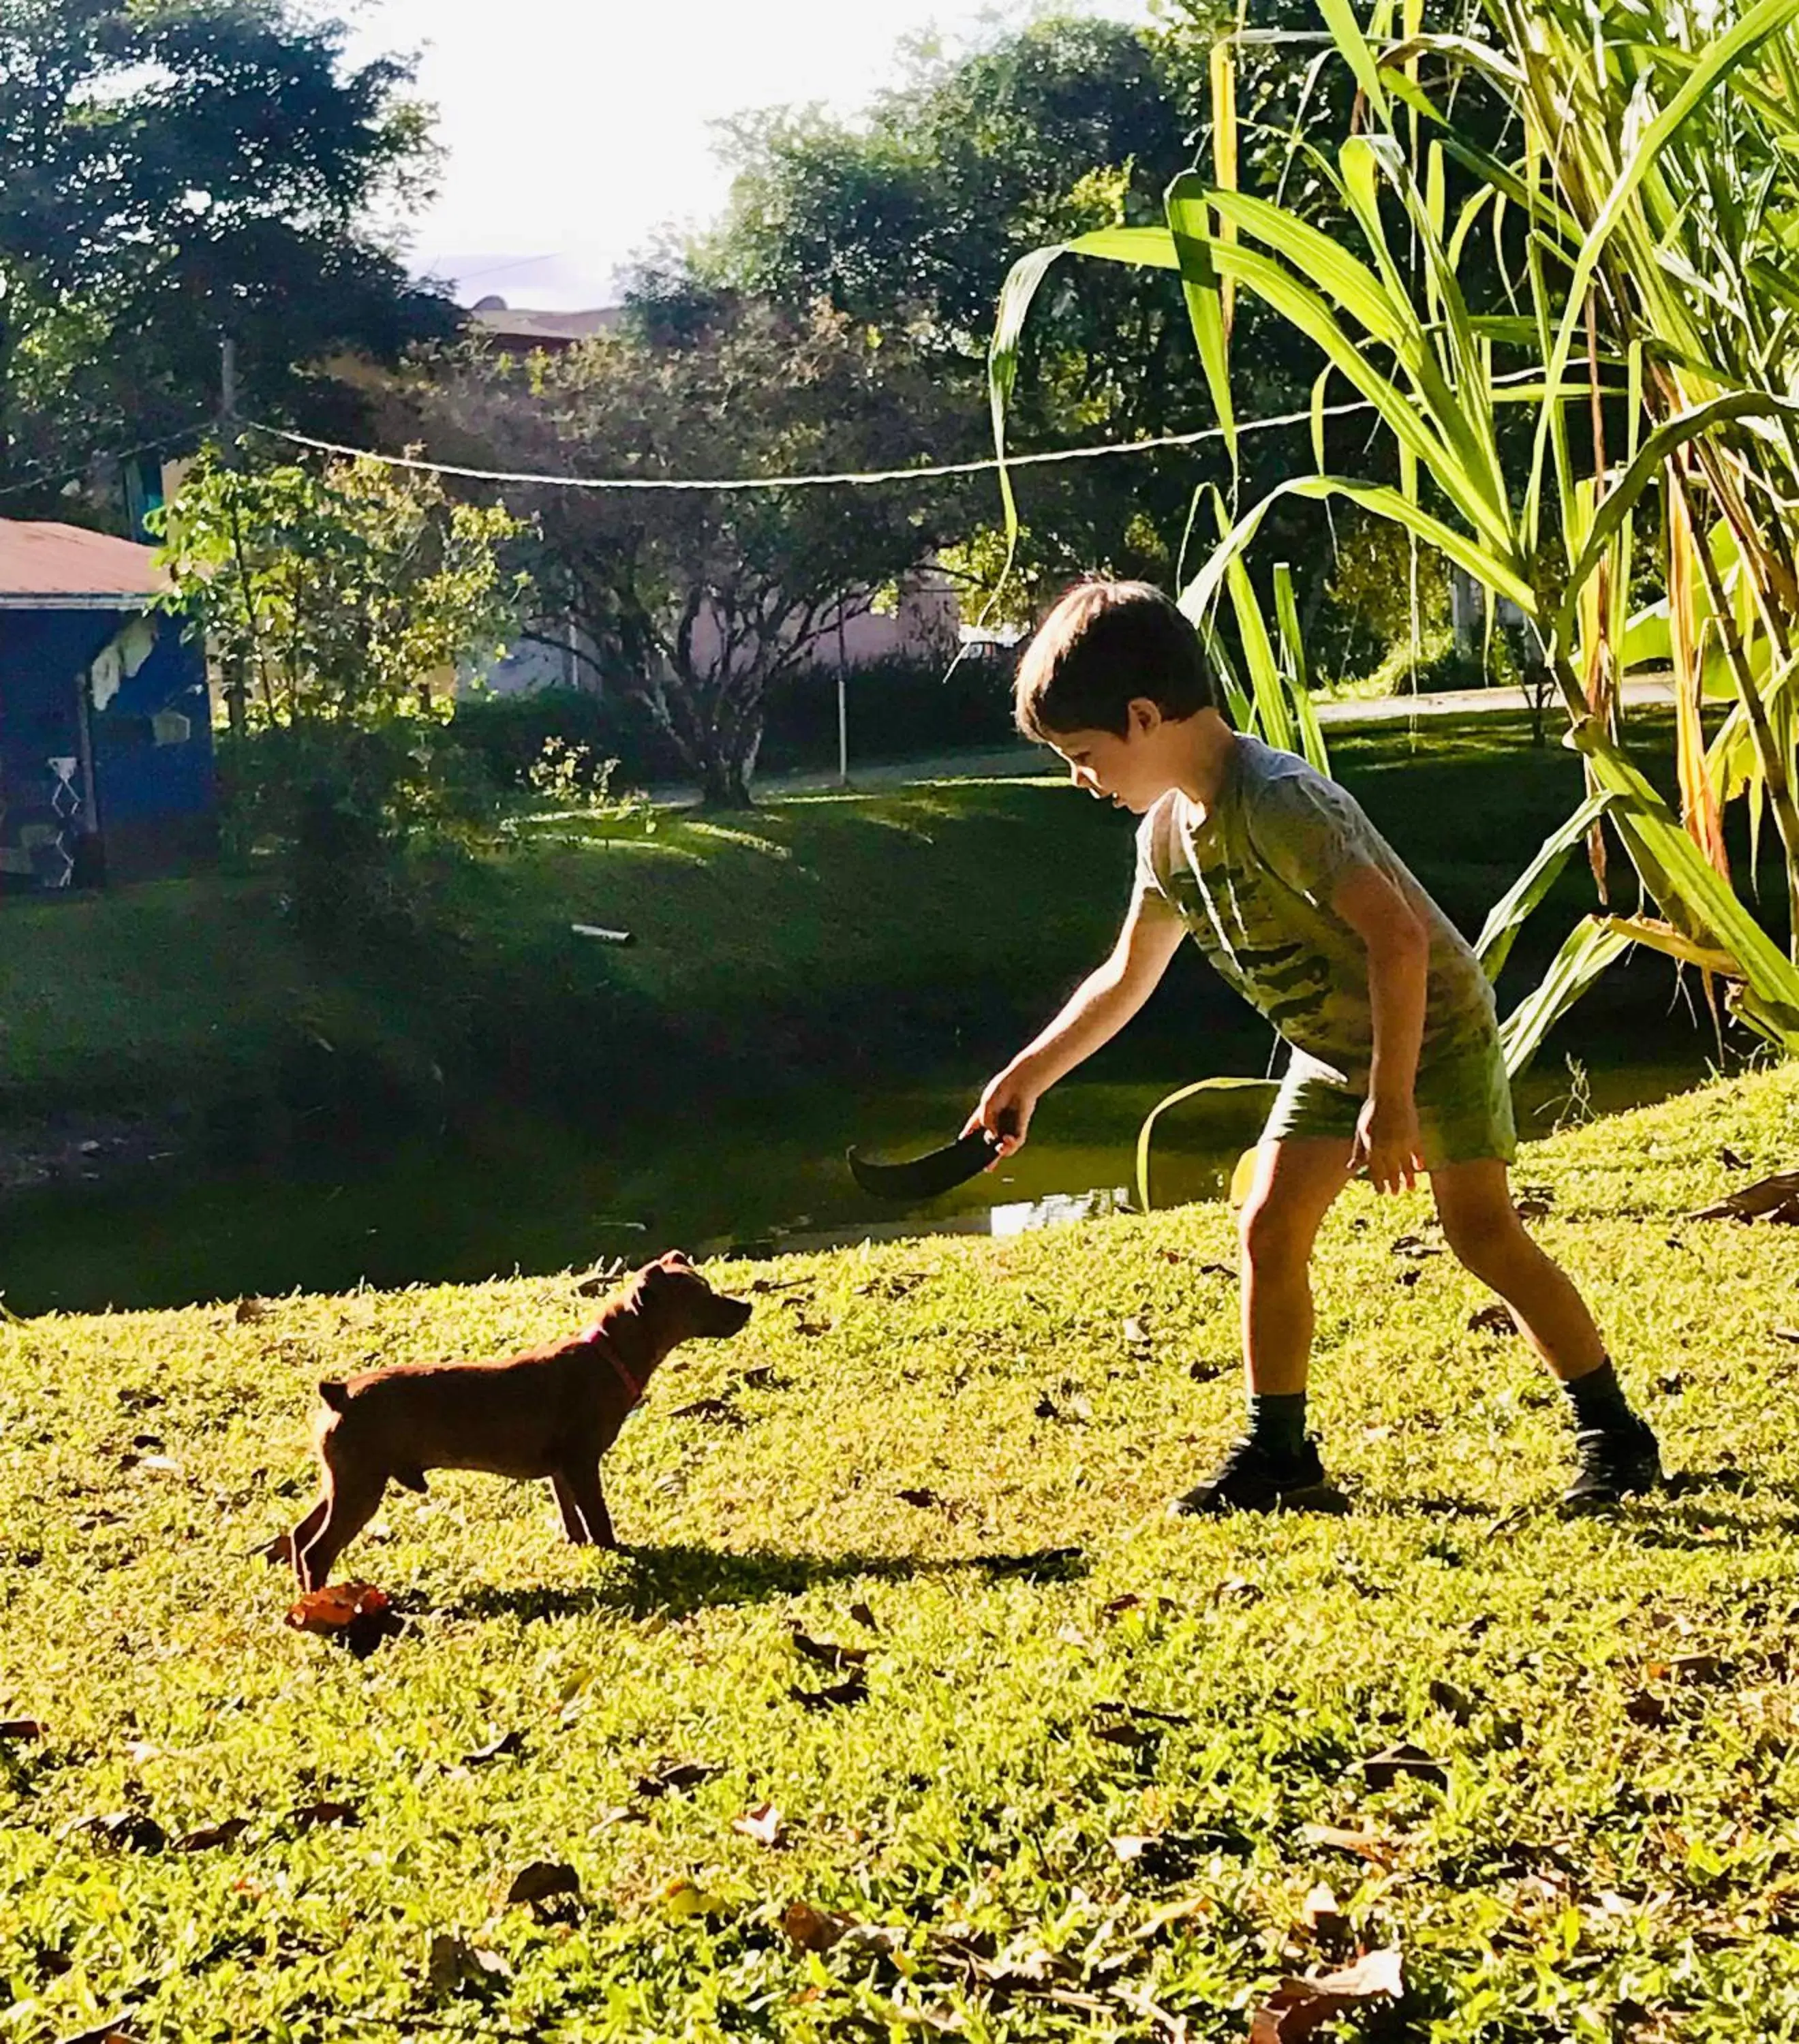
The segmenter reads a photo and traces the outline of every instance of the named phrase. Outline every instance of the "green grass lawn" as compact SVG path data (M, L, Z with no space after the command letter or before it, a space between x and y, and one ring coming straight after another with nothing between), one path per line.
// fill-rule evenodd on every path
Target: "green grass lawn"
M603 1558L559 1545L548 1491L451 1473L390 1501L345 1565L394 1595L406 1630L365 1660L283 1627L288 1585L251 1553L309 1500L305 1434L313 1380L373 1362L500 1349L570 1327L588 1308L567 1278L103 1318L42 1318L0 1330L0 1717L42 1721L0 1750L0 2038L33 2041L114 2027L133 2038L1239 2038L1277 1978L1367 1949L1398 1949L1408 1988L1400 2034L1435 2040L1799 2038L1798 1446L1793 1425L1799 1230L1682 1218L1751 1172L1799 1163L1799 1068L1786 1066L1530 1147L1520 1176L1551 1189L1540 1236L1585 1285L1686 1486L1599 1521L1560 1516L1568 1427L1520 1342L1469 1329L1481 1294L1448 1258L1395 1254L1425 1204L1351 1193L1320 1244L1318 1419L1352 1514L1175 1525L1162 1510L1228 1438L1238 1412L1231 1222L1211 1205L998 1243L936 1240L728 1270L759 1309L734 1343L682 1352L609 1458L608 1489L628 1553ZM861 1700L801 1702L846 1677L802 1658L795 1632L867 1653ZM532 1862L565 1864L579 1890L536 1907L505 1900ZM1441 1765L1379 1787L1359 1763L1407 1740ZM795 1950L798 1903L854 1926L826 1952ZM736 1825L767 1804L780 1813L776 1843Z

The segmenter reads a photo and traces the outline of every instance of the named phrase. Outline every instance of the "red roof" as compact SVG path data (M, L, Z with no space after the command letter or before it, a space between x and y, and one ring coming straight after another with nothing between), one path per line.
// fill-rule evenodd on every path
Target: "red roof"
M38 597L54 609L60 600L76 603L111 597L136 600L159 594L168 586L166 574L155 565L155 551L148 547L63 524L0 520L0 601L17 605L21 599Z

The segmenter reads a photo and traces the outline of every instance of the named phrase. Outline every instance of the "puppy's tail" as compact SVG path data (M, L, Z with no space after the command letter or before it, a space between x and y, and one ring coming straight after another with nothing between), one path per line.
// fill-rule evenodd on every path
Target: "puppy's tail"
M321 1380L317 1387L320 1397L327 1406L339 1414L348 1411L350 1396L347 1386L341 1380Z

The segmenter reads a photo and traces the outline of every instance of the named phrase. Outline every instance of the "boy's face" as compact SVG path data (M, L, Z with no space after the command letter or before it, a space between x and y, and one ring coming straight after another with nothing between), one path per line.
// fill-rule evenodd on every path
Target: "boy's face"
M1147 699L1135 699L1128 705L1126 731L1122 736L1103 729L1059 732L1048 740L1051 747L1068 766L1073 783L1094 797L1141 816L1178 781L1178 766L1167 740L1171 726L1157 705Z

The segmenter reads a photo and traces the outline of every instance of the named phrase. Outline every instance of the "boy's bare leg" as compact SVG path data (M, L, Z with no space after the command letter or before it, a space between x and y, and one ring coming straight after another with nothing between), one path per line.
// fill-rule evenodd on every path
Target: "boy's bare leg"
M1314 1319L1309 1265L1318 1227L1351 1176L1351 1144L1341 1139L1309 1137L1266 1143L1261 1147L1251 1191L1239 1221L1243 1252L1241 1316L1247 1389L1254 1396L1289 1395L1305 1390Z
M1523 1334L1564 1386L1575 1426L1579 1473L1565 1495L1565 1502L1579 1507L1610 1504L1627 1494L1654 1489L1663 1481L1658 1445L1652 1431L1630 1406L1591 1315L1571 1280L1526 1232L1511 1200L1505 1166L1495 1158L1442 1166L1431 1174L1433 1194L1448 1245L1464 1266L1504 1299Z
M1606 1347L1590 1313L1570 1279L1529 1235L1516 1212L1509 1192L1506 1166L1497 1159L1482 1159L1440 1167L1430 1175L1432 1193L1446 1240L1459 1261L1509 1306L1521 1331L1556 1377L1565 1381L1585 1376L1606 1362Z
M1248 1408L1248 1428L1206 1480L1174 1500L1171 1510L1182 1516L1292 1507L1341 1510L1343 1501L1328 1487L1316 1447L1305 1433L1305 1389L1313 1322L1309 1262L1319 1224L1349 1178L1353 1146L1347 1138L1292 1138L1263 1144L1240 1225L1243 1248L1242 1319Z

